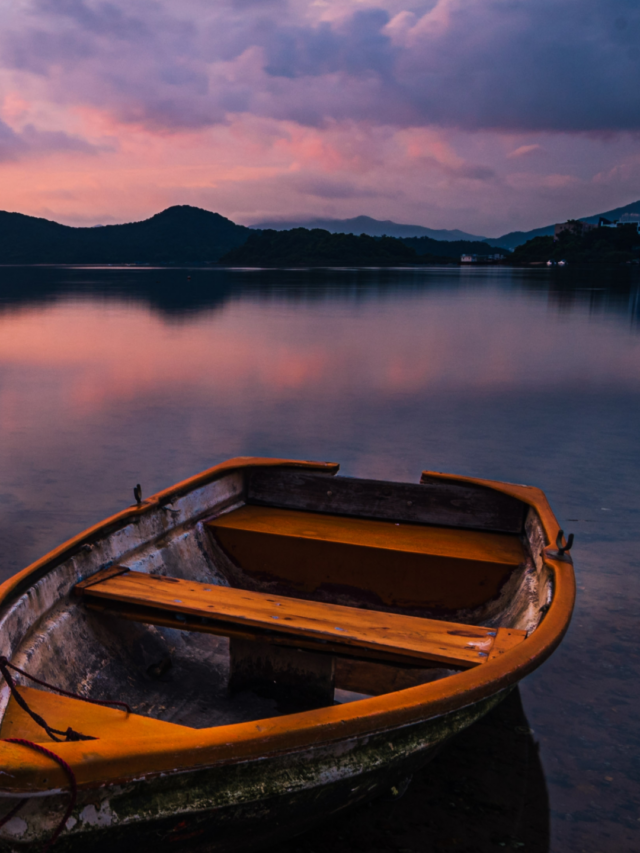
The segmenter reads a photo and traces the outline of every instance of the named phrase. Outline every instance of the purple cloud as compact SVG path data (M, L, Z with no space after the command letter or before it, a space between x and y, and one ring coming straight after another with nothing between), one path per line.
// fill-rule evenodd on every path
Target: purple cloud
M17 159L24 150L25 146L24 142L20 138L18 134L14 131L5 123L0 120L0 162L4 162Z
M640 130L640 4L633 0L440 0L403 9L396 0L353 11L352 4L332 4L333 18L321 21L312 2L272 2L187 0L179 5L163 0L32 0L31 6L7 4L1 13L0 67L38 76L51 98L61 103L87 104L110 111L120 119L167 130L205 127L225 122L229 114L245 112L319 126L328 121L357 120L400 127L439 126L471 130L591 132Z
M5 162L18 160L30 154L49 153L60 151L70 151L88 154L94 154L105 148L95 146L80 138L60 131L47 131L39 130L31 124L27 124L19 131L14 130L8 125L0 120L0 162Z
M281 186L290 187L300 194L307 195L322 199L367 199L385 197L396 197L402 193L398 188L392 193L378 187L360 186L357 182L343 178L333 179L326 175L309 173L303 175L283 176L278 180Z

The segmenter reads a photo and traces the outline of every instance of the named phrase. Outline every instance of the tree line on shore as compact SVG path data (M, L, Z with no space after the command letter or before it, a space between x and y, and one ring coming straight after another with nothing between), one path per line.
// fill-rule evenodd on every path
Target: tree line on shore
M549 261L558 263L562 260L572 266L615 266L640 263L640 237L636 224L630 223L612 227L601 227L585 230L579 227L568 228L555 237L551 236L537 237L516 248L510 258L510 263L517 266L543 265Z
M47 220L15 213L0 212L0 264L148 264L169 265L192 264L222 264L257 266L292 265L349 265L376 266L427 263L455 263L464 250L486 255L496 250L486 243L469 241L438 241L428 237L402 238L333 233L320 229L297 228L285 231L249 229L215 213L189 206L174 206L142 222L92 227L71 227Z
M520 266L564 260L570 264L609 265L636 262L640 259L640 238L634 225L615 228L599 228L584 232L579 229L565 231L558 237L536 237L513 251L497 248L485 242L468 240L442 241L427 237L383 237L329 232L322 229L258 230L235 224L221 215L190 206L174 206L144 221L118 225L75 228L47 220L15 213L0 212L0 264L147 264L156 265L221 264L233 266L390 266L459 263L462 254L476 255L478 259L499 253L505 255L507 263Z

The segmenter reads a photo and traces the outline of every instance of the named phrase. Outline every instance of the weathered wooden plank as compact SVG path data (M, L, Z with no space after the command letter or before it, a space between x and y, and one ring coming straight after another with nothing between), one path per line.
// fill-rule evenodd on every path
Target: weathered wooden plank
M270 469L256 469L247 474L247 502L285 508L381 519L514 533L522 533L526 507L521 501L485 487L444 481L422 484L393 483L384 481L356 479L292 470Z
M129 572L128 566L112 565L93 574L89 577L75 585L74 589L77 595L83 590L95 584L112 577Z
M517 629L503 628L497 629L497 635L488 658L489 661L496 659L511 649L520 644L527 633Z
M378 551L392 551L397 558L404 553L479 563L489 562L516 568L525 558L521 540L516 535L472 530L461 530L443 526L410 524L346 516L250 505L244 506L222 515L207 523L208 527L217 531L236 531L241 538L247 532L265 536L301 539L317 545L327 542Z
M486 662L497 632L493 629L291 598L179 579L166 580L142 573L131 572L110 578L82 590L81 594L87 600L106 599L126 605L151 607L178 615L212 619L220 623L265 629L290 636L292 646L302 637L321 642L326 641L348 648L369 650L416 660L435 660L455 666L473 666Z
M327 640L318 640L302 636L281 633L263 628L245 626L223 621L218 622L214 618L191 616L151 607L124 604L104 598L95 598L86 600L86 607L90 610L115 616L126 620L184 631L191 631L267 643L274 645L304 649L320 654L346 658L361 661L376 661L413 668L430 666L432 662L405 656L396 651L390 652L345 646L340 643ZM446 663L446 667L463 669L468 667Z

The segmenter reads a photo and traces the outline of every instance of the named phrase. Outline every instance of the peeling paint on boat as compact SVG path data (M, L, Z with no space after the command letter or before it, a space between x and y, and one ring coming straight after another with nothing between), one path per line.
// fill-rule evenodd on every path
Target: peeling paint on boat
M16 816L7 821L3 828L7 835L18 838L22 837L27 830L27 823L21 818Z
M79 813L78 817L81 822L90 826L98 827L109 826L113 823L114 816L111 810L109 801L105 800L100 805L99 811L93 803L84 807Z

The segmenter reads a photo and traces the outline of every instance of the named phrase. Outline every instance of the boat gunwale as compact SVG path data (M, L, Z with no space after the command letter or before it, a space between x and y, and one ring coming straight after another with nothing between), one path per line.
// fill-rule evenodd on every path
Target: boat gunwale
M559 525L542 491L534 487L514 485L496 481L424 471L422 477L483 486L515 497L537 511L547 544L539 557L553 579L553 594L548 610L535 630L525 641L494 660L444 679L355 702L283 716L203 729L186 728L168 743L165 737L155 737L56 744L57 751L74 769L80 787L95 787L170 772L187 772L222 763L238 762L318 747L340 740L347 740L389 731L462 709L512 686L542 663L554 651L568 628L575 599L575 581L571 557L559 558L550 546L559 532ZM302 467L336 474L338 464L254 457L241 457L219 464L110 517L64 543L0 586L0 608L14 599L85 544L177 498L236 470L259 467ZM0 748L3 766L12 770L11 778L3 776L0 795L16 795L66 786L63 770L35 752L4 742ZM46 770L47 784L43 790L42 772Z

